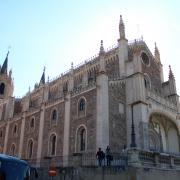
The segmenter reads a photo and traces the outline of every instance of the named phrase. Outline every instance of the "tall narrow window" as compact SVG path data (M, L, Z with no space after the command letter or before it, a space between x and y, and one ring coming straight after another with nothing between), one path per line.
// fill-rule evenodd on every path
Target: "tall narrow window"
M57 118L57 110L55 108L52 113L52 120L56 120Z
M34 120L35 122L34 118L31 118L30 124L30 128L34 128L34 122L35 124Z
M52 136L51 134L49 147L50 149L49 148L50 155L52 155L52 156L56 154L56 136L54 133Z
M13 130L13 135L17 135L17 124L15 124Z
M4 137L3 136L3 130L0 130L0 138Z
M80 133L80 151L84 151L85 149L85 129L82 129Z
M78 104L78 116L85 116L86 114L86 101L84 97L83 97L79 99Z
M28 144L27 157L29 159L31 159L33 154L33 141L31 140L29 140Z
M84 126L82 126L77 130L76 141L76 151L79 152L85 151L86 147L86 138L87 134L86 136L86 130Z
M0 94L3 95L4 93L5 88L5 84L3 83L1 83L0 86Z
M85 110L85 100L83 99L81 99L79 103L79 111L81 111Z
M151 87L150 77L146 74L144 74L144 80L145 88L150 89Z
M11 149L10 152L11 150L10 154L13 156L15 156L15 144L13 144L11 145Z

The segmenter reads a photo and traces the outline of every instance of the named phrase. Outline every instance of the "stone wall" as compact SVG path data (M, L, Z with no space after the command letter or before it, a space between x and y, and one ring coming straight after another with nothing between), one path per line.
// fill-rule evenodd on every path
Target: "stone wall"
M31 115L26 117L25 120L25 127L23 143L23 147L22 156L20 156L24 159L28 158L27 157L27 155L28 143L30 139L33 141L33 151L32 158L36 158L37 156L38 137L39 129L40 114L40 110L39 112L34 113ZM34 127L31 127L31 121L33 117L34 119Z
M56 155L58 156L62 156L63 146L63 139L64 129L63 131L64 125L64 113L65 111L64 106L64 102L59 102L61 103L57 103L49 107L46 107L45 115L44 126L43 140L42 151L42 157L50 155L49 154L48 149L49 145L49 141L50 135L54 133L55 134L57 135ZM57 118L56 120L52 120L52 112L55 108L57 111Z
M127 145L126 132L126 118L125 94L125 84L120 82L113 82L109 87L109 118L110 124L109 122L110 130L110 144L111 150L115 152L119 152Z
M78 128L80 125L84 125L87 129L87 151L96 151L96 128L96 89L94 89L89 91L88 91L75 96L71 98L71 104L70 131L70 150L70 154L72 154L77 151L75 149L76 132ZM79 115L78 112L78 100L82 97L86 99L86 103L85 108L86 110L85 115Z
M116 56L114 51L114 54L106 58L108 58L106 61L106 65L105 69L106 67L106 72L109 78L116 77L119 75L119 59L117 54Z
M19 119L18 120L10 122L9 129L8 139L7 146L7 152L5 153L10 154L12 154L11 150L12 144L15 144L15 150L14 155L17 156L19 152L19 145L20 141L21 127L22 121L23 120ZM16 134L14 131L14 128L16 124L17 126Z

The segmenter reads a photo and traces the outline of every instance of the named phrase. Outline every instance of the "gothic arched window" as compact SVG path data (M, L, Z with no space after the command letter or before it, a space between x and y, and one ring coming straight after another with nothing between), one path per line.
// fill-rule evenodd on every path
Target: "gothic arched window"
M13 135L17 135L17 124L15 124L13 130Z
M85 129L82 129L80 133L80 151L84 151L85 149Z
M57 135L53 134L50 136L49 147L49 152L51 156L55 155L56 153L56 136Z
M0 130L0 138L4 137L3 136L3 130Z
M34 116L32 119L31 117L30 124L30 128L34 128L35 121Z
M86 147L86 129L82 126L78 129L77 133L76 142L76 151L79 152L85 151Z
M81 111L85 110L85 100L82 98L79 103L79 111Z
M28 143L27 154L27 158L30 159L32 158L33 152L33 141L31 140L30 139Z
M144 80L145 88L150 89L151 89L151 85L150 76L149 78L148 74L145 73L144 76Z
M11 150L10 154L13 156L15 156L15 151L16 149L15 144L12 144L11 147L10 152Z
M84 97L82 98L80 98L78 102L78 116L85 116L86 112L86 101Z
M4 82L3 84L2 82L0 85L0 93L1 95L4 94L5 86Z
M57 118L57 110L55 108L52 113L52 117L51 118L52 120L56 120Z

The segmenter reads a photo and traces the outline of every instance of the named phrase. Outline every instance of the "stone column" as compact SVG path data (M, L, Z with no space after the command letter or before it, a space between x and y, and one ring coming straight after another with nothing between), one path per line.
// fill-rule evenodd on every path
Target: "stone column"
M108 144L109 146L109 105L108 88L108 78L106 74L102 73L97 77L97 101L96 105L97 109L97 118L96 135L96 148L97 150L100 146L104 151L106 148Z
M42 157L42 150L43 140L44 128L45 114L45 103L42 103L40 115L39 131L38 140L37 155L37 166L40 166L40 160Z
M18 154L20 158L22 158L22 154L23 146L24 137L25 123L26 112L23 112L22 120L20 121L22 121L21 126L20 139L19 150L19 154Z
M140 145L143 149L148 150L149 148L149 131L148 122L140 122L139 126L140 132L140 136L142 137L140 143L142 145Z
M118 53L119 61L119 73L121 77L124 77L126 74L126 67L125 63L128 59L128 41L126 39L122 39L120 40L119 41Z
M64 128L64 132L63 147L63 166L67 166L68 164L69 148L69 140L70 124L70 94L66 94L68 95L65 98L65 113Z

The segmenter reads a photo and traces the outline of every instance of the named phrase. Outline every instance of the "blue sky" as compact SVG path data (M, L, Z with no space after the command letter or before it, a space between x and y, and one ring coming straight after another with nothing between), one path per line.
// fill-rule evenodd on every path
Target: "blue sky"
M122 0L93 0L89 1L81 0L68 0L70 1L54 0L0 0L0 65L4 60L10 45L9 64L9 69L12 69L12 74L14 78L14 96L23 96L28 90L30 85L32 91L35 83L39 81L43 71L44 66L46 66L46 80L48 75L52 79L59 75L70 68L72 62L77 65L98 53L101 39L103 39L105 48L109 47L116 43L119 36L118 28L119 20L119 15L122 14L126 29L126 35L129 41L142 36L152 52L154 52L154 42L156 42L160 52L164 70L165 80L167 80L168 74L168 65L171 64L173 72L176 78L178 92L180 93L180 73L179 69L180 65L179 51L180 33L180 14L178 11L180 4L179 0L154 0L148 1L142 0L138 1Z

